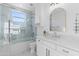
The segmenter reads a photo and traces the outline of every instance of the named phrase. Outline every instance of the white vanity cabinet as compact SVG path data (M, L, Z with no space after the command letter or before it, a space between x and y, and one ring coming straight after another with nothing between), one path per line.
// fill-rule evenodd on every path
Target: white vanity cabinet
M37 56L55 56L55 55L60 55L56 53L55 52L57 52L55 51L56 50L56 45L55 44L52 44L52 45L48 42L44 40L37 39ZM55 52L54 52L55 51Z
M47 44L49 43L46 44L43 40L37 39L37 56L50 56L50 49Z
M63 45L64 44L61 45L56 42L50 42L54 40L49 41L46 39L40 39L38 40L37 41L37 55L40 56L79 56L79 51L75 50Z
M52 43L52 44L49 42L43 39L37 39L37 56L57 56L64 55L62 54L57 51L56 52L57 47L56 44Z

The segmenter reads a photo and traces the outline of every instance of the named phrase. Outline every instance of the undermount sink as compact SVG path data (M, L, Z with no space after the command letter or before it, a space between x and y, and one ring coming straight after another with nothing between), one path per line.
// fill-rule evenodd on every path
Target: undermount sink
M51 33L50 36L52 38L60 38L62 36L57 33L55 31L52 35Z

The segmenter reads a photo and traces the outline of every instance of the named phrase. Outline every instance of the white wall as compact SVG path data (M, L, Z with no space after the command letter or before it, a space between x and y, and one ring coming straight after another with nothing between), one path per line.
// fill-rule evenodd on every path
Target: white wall
M35 21L36 25L38 23L40 23L40 27L41 25L45 30L49 30L49 4L45 3L37 3L39 4L35 4Z

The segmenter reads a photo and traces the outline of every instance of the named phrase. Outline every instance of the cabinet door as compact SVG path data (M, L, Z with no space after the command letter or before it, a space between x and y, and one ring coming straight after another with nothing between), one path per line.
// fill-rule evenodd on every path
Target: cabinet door
M65 55L57 51L58 50L51 49L50 52L50 56L65 56Z
M46 47L41 43L43 42L38 41L40 42L37 41L37 55L40 56L46 56Z
M56 51L54 51L54 56L65 56L65 55L60 53Z
M50 56L55 56L54 50L55 51L56 50L50 49Z
M39 45L41 46L38 46L37 51L37 55L40 56L46 56L46 47L42 46L44 45Z

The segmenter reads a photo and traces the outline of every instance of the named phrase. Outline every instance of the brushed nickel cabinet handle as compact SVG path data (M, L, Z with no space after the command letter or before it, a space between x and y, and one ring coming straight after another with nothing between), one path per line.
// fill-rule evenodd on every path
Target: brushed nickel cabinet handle
M50 50L46 48L46 56L50 56Z
M68 53L70 52L68 51L64 49L63 48L63 52Z

